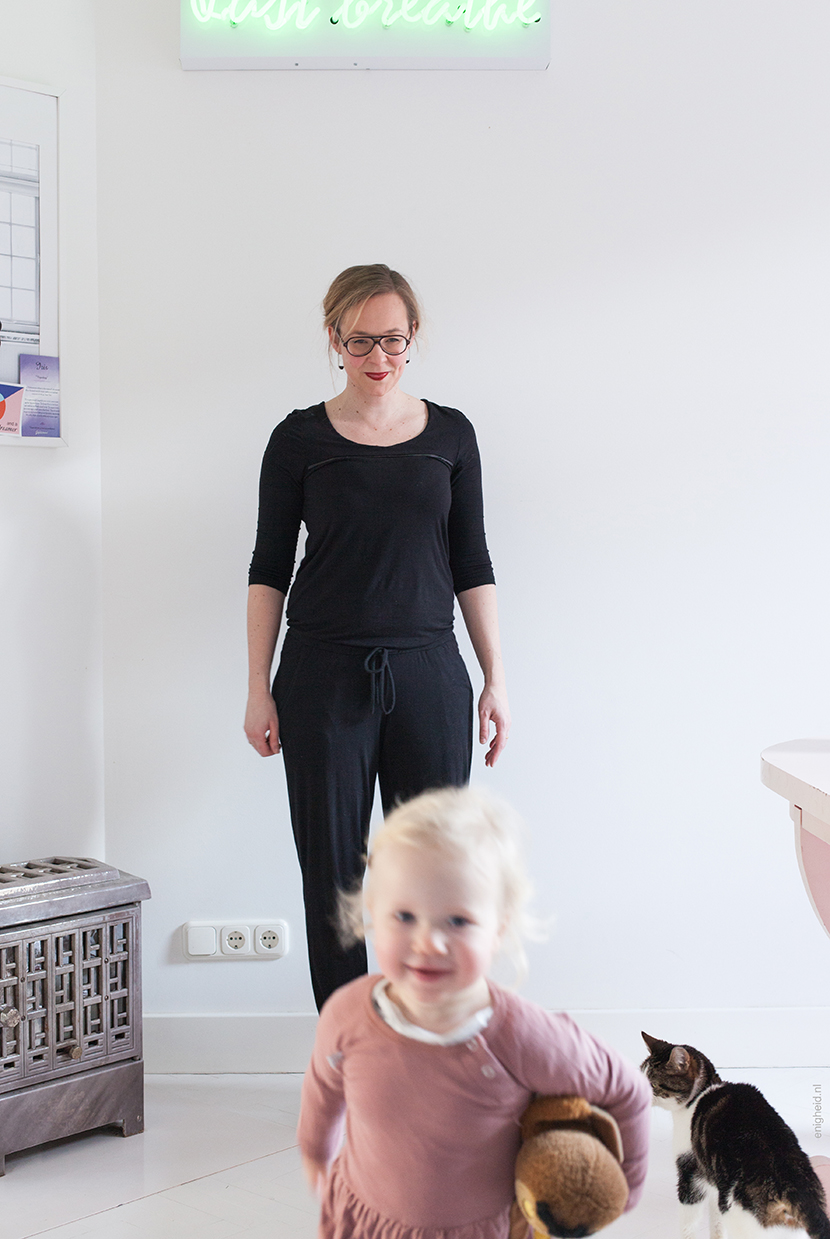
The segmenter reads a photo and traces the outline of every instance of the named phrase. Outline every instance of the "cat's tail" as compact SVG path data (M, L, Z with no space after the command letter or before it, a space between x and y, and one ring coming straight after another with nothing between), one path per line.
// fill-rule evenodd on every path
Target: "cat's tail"
M787 1224L801 1226L812 1239L830 1239L830 1220L826 1208L823 1187L817 1182L816 1190L806 1193L800 1193L798 1201L789 1202L789 1210L794 1220Z
M830 1162L824 1157L809 1158L811 1180L814 1189L806 1198L802 1193L801 1206L807 1206L801 1224L812 1239L830 1239L830 1216L828 1216L828 1169Z
M802 1228L813 1239L830 1239L830 1218L828 1214L824 1183L811 1159L802 1154L796 1166L792 1166L787 1186L779 1182L778 1190L769 1197L758 1218L765 1227L785 1226Z

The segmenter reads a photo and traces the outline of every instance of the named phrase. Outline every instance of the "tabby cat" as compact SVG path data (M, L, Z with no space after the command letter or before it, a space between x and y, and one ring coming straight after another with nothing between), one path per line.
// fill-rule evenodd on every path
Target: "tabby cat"
M672 1112L674 1128L673 1150L676 1159L683 1239L693 1239L701 1212L709 1199L710 1239L742 1239L763 1234L763 1228L778 1226L802 1227L812 1239L830 1239L830 1226L822 1185L794 1133L754 1085L722 1082L710 1060L690 1045L675 1045L642 1033L650 1052L642 1065L653 1091L655 1104Z

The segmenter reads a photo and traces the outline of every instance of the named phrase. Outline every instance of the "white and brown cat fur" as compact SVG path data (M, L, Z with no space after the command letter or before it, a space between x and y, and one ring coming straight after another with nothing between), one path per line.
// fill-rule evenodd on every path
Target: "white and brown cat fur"
M694 1239L701 1213L709 1203L710 1239L756 1239L772 1226L802 1227L812 1239L830 1239L830 1226L822 1185L794 1133L754 1085L721 1081L711 1061L695 1048L664 1041L642 1033L650 1052L642 1067L652 1087L655 1104L671 1111L674 1126L673 1149L676 1158L682 1239Z

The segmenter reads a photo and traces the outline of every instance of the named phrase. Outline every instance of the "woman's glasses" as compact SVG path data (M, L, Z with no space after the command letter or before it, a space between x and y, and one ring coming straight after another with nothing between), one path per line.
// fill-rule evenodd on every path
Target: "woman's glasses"
M341 342L349 354L356 357L367 356L373 349L375 344L379 344L381 348L387 355L396 356L405 352L412 338L400 335L387 335L379 337L359 335L344 340L341 336Z

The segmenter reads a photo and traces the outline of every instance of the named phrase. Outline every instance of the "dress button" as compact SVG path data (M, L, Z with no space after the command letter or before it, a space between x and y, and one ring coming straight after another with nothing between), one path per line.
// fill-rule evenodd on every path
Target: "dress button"
M478 1048L478 1042L474 1039L466 1042L466 1048L471 1051L476 1051Z
M489 1064L485 1064L481 1069L482 1074L489 1079L493 1078L496 1074L496 1070L493 1066Z

